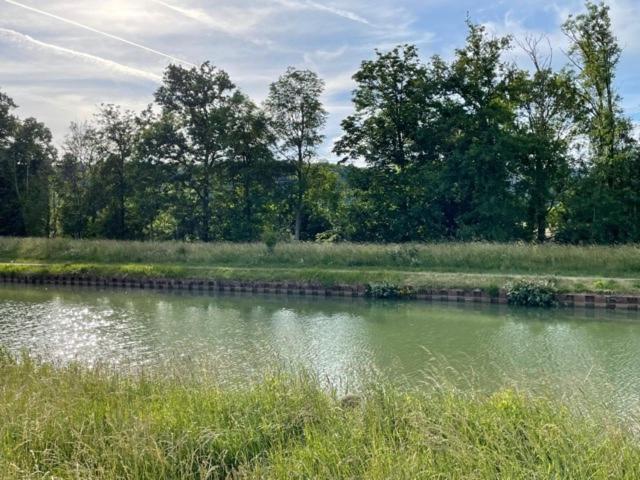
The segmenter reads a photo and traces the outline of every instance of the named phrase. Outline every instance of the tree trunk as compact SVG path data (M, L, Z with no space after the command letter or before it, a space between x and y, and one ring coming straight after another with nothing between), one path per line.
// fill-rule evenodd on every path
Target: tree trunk
M302 219L303 201L305 189L304 166L304 159L302 146L301 143L298 147L298 155L297 176L298 176L296 212L294 236L295 241L300 241L301 233Z
M211 213L210 209L211 181L211 164L209 160L209 156L208 155L203 165L204 171L204 176L202 184L202 196L201 194L202 210L201 235L201 240L204 242L209 242L210 238L210 221Z
M119 238L123 240L126 236L125 204L124 182L122 178L120 182L119 195L119 211L118 215L119 231Z
M126 237L126 233L125 190L126 189L125 182L125 153L121 150L120 154L117 173L118 175L117 207L118 211L118 239L123 239Z
M203 242L208 242L210 238L209 237L210 213L210 192L208 174L205 180L204 190L202 197L202 208L203 212L201 237Z
M254 239L253 211L253 207L251 199L250 181L245 177L244 186L244 212L245 216L246 232L245 239L248 241L253 241Z
M302 207L301 202L297 204L296 212L295 227L295 231L294 235L295 241L300 241L301 230L302 218Z
M544 243L546 240L546 215L540 210L537 214L537 241L540 243Z

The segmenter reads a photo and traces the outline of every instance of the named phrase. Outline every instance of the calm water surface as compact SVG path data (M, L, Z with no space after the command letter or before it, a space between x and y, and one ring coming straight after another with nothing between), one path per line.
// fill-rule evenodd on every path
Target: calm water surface
M578 402L587 401L629 416L640 410L640 314L613 312L516 310L505 307L468 307L418 303L383 303L360 300L340 300L255 296L213 296L130 291L0 286L0 344L14 353L26 350L43 358L58 361L77 361L88 364L102 363L151 368L204 363L220 381L237 383L256 378L275 365L303 368L346 388L356 388L377 375L411 386L421 386L436 372L440 379L464 387L469 385L490 390L510 385L532 390L543 389Z

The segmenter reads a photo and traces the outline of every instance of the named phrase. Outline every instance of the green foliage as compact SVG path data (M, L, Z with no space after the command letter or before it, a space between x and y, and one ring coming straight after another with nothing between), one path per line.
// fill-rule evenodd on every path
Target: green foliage
M490 284L489 286L484 289L491 297L496 298L500 295L501 290L499 286L495 284Z
M191 192L195 202L196 220L199 225L199 236L204 241L211 240L212 205L217 171L233 150L233 141L243 138L238 134L232 135L239 113L251 109L244 104L249 101L233 84L227 73L206 62L200 66L188 69L177 65L171 65L166 70L163 84L155 94L156 102L162 109L162 116L154 121L162 124L152 130L153 135L148 140L148 153L160 161L169 159L177 171L177 179L181 181L184 188Z
M580 95L583 101L582 113L578 123L583 133L589 137L590 166L579 169L577 177L565 196L558 237L561 241L610 243L637 241L640 237L639 197L640 175L640 148L631 138L631 122L622 115L620 96L615 88L616 67L620 62L622 51L613 31L608 4L587 2L585 12L569 18L562 28L571 41L569 53L574 68Z
M271 84L269 94L265 102L265 108L278 139L278 150L282 152L283 160L290 163L295 174L296 183L292 198L295 217L294 236L296 240L300 240L305 196L309 188L311 177L310 172L311 162L315 156L317 148L325 138L321 132L326 123L327 113L322 105L321 98L324 88L324 82L315 73L308 70L300 70L290 67L277 81Z
M612 292L618 290L619 286L615 280L609 279L603 279L597 280L593 283L594 290L601 292Z
M169 66L154 99L156 104L137 115L113 105L104 106L91 123L72 126L59 162L47 128L33 119L19 120L12 112L16 105L0 92L0 235L160 240L257 242L265 229L290 230L297 240L372 242L479 241L519 241L614 244L640 242L640 148L629 119L624 116L615 79L622 52L617 41L607 4L587 2L583 12L569 17L562 27L569 41L569 66L556 71L541 39L529 38L517 42L531 61L526 69L505 60L516 42L509 36L494 36L482 25L469 21L466 41L450 55L423 60L415 45L400 45L363 62L354 76L353 113L341 122L343 131L333 150L342 160L339 165L318 162L318 148L323 143L327 113L321 101L325 83L314 72L290 68L272 84L266 102L260 107L236 87L227 73L206 62L198 67Z
M277 244L282 238L278 231L270 227L266 227L262 233L262 240L271 254L275 253L275 248Z
M527 279L509 283L505 287L509 303L516 306L537 307L547 308L556 306L557 302L556 298L557 290L554 282L547 280L535 280Z
M382 283L380 284L367 284L365 288L365 295L370 298L392 300L412 298L416 294L412 286L400 285L388 283Z
M17 107L10 98L0 91L0 235L18 235L49 236L51 228L51 219L49 214L50 202L50 191L49 178L57 153L53 145L50 131L41 123L32 118L22 120L13 115L11 111Z

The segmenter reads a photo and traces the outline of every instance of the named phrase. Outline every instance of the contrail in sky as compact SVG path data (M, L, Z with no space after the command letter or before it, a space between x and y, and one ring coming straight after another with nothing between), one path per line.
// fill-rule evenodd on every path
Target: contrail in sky
M332 14L349 20L367 25L372 26L371 22L363 17L353 12L329 6L326 5L313 0L274 0L279 4L289 8L306 9L313 9L327 12Z
M101 57L47 43L35 39L29 36L13 30L0 27L0 36L7 37L14 41L21 43L29 43L44 49L52 50L58 53L69 56L82 59L120 73L138 77L158 83L161 82L161 77L153 73L124 65Z
M224 27L220 23L215 21L211 16L200 10L190 9L177 6L166 2L161 0L149 0L149 1L160 5L164 7L180 14L186 17L204 24L209 26Z
M368 25L372 25L368 20L353 12L324 5L315 1L309 0L306 3L313 8L331 13L333 14L350 20Z
M196 65L173 56L138 43L130 41L121 37L102 31L81 23L53 14L18 2L14 0L3 0L7 3L60 21L89 31L118 41L143 50L163 57L173 61L195 67Z
M147 0L179 14L185 17L230 35L260 46L269 46L270 42L256 38L254 34L250 35L245 34L242 27L237 21L229 20L221 20L210 15L204 11L197 9L186 8L160 0Z

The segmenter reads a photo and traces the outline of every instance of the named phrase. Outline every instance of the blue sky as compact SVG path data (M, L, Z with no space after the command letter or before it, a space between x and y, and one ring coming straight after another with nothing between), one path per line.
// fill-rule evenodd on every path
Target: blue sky
M0 0L0 87L18 103L21 116L34 116L50 125L57 143L61 143L70 122L88 119L100 103L118 103L136 110L144 108L151 100L165 66L176 59L195 64L208 60L229 72L235 82L258 102L264 99L270 83L290 65L316 70L326 81L325 103L331 115L326 130L327 141L321 153L328 156L330 144L340 133L339 123L350 111L351 77L363 59L371 58L375 48L387 49L399 43L416 43L425 58L436 53L450 59L454 49L464 43L466 15L498 34L513 34L518 38L545 33L553 46L555 63L561 67L565 61L562 50L567 44L559 28L567 15L582 10L582 1L566 0L511 1L459 0L23 0ZM618 77L618 84L626 113L640 123L640 0L610 0L613 21L619 39L625 51ZM526 66L525 58L517 48L508 54L509 58Z

